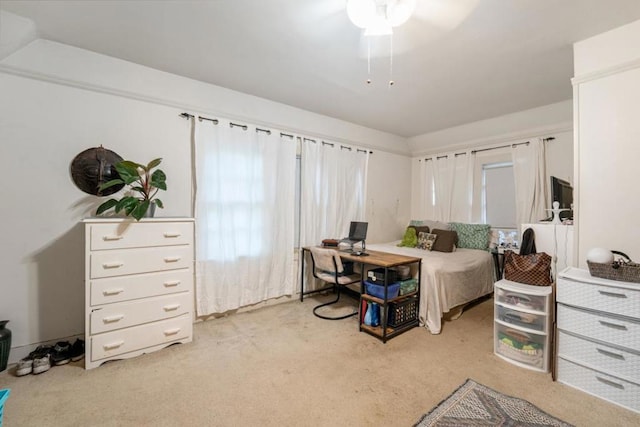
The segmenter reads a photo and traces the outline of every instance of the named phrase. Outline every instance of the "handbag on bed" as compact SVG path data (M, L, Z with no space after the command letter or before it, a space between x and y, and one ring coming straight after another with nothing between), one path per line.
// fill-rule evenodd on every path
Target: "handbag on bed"
M512 281L531 285L542 286L548 286L552 284L551 271L551 256L543 252L524 255L517 254L512 251L506 251L504 257L504 279Z

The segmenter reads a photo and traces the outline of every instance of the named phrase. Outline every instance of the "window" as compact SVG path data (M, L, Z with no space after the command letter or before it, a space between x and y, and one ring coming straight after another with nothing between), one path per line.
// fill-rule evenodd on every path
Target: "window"
M207 197L208 232L217 238L209 240L207 252L214 260L227 261L241 257L255 257L261 255L263 249L261 236L264 232L261 214L257 214L264 206L264 185L261 178L263 174L263 159L256 155L246 155L240 152L220 150L216 163L217 177L224 176L224 181L214 180L220 184L214 186L208 194L200 197ZM235 248L232 256L219 242L234 242Z
M482 214L484 223L491 224L493 228L517 228L516 218L515 186L512 162L493 163L483 164L482 169Z

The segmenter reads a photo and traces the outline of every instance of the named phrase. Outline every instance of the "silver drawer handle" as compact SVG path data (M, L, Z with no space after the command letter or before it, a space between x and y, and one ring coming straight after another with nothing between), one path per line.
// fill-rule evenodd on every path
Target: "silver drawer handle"
M125 316L121 314L122 315L117 315L106 317L103 318L103 322L106 323L111 323L119 321L123 319L124 319Z
M119 341L112 343L103 345L103 349L106 350L111 350L116 349L120 347L124 344L124 341Z
M181 257L165 257L164 260L166 262L177 262L181 260Z
M125 291L123 290L125 289L119 288L117 289L107 289L103 291L103 295L106 296L117 295Z
M598 348L596 348L597 352L598 352L602 354L619 360L623 360L625 359L623 355L615 353L605 350Z
M125 264L123 263L119 263L115 262L113 263L103 263L102 265L104 269L112 269L121 267Z
M182 328L172 328L174 329L165 330L164 333L166 336L175 335L179 333L181 329Z
M176 238L181 236L181 233L175 233L165 232L164 235L165 238Z
M621 330L627 330L627 328L625 325L621 325L604 321L600 320L599 322L601 325L616 329Z
M120 240L124 237L122 236L103 236L103 240L106 241L115 241Z
M167 287L173 287L178 285L182 282L180 280L176 280L174 281L170 281L164 282L164 286Z
M609 292L600 290L598 291L601 295L608 296L618 298L626 298L628 297L624 294Z
M623 391L624 387L623 385L607 379L596 376L596 379L601 382L607 385L611 386L615 388L622 389Z
M172 305L167 305L162 308L166 311L173 311L177 310L180 306L180 304L174 304Z

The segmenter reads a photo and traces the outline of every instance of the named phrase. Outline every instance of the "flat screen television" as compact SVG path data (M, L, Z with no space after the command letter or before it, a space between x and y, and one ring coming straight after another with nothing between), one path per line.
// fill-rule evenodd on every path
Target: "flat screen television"
M573 201L573 189L570 183L566 181L553 176L551 176L551 197L552 207L554 201L559 201L559 209L569 209L571 210L561 212L559 216L561 220L574 218L572 209Z

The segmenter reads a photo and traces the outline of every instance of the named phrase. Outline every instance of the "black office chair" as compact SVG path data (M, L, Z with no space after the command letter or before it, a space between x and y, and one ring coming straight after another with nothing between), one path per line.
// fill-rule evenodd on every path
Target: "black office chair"
M326 316L318 313L317 310L330 305L335 304L339 301L341 293L341 287L354 283L359 283L361 280L361 275L356 273L346 274L343 263L337 250L315 247L310 248L312 264L313 264L312 271L313 276L318 279L333 285L336 294L336 298L329 302L318 305L313 310L313 314L320 318L330 320L338 320L347 318L358 314L357 308L354 312L348 314L334 317Z

